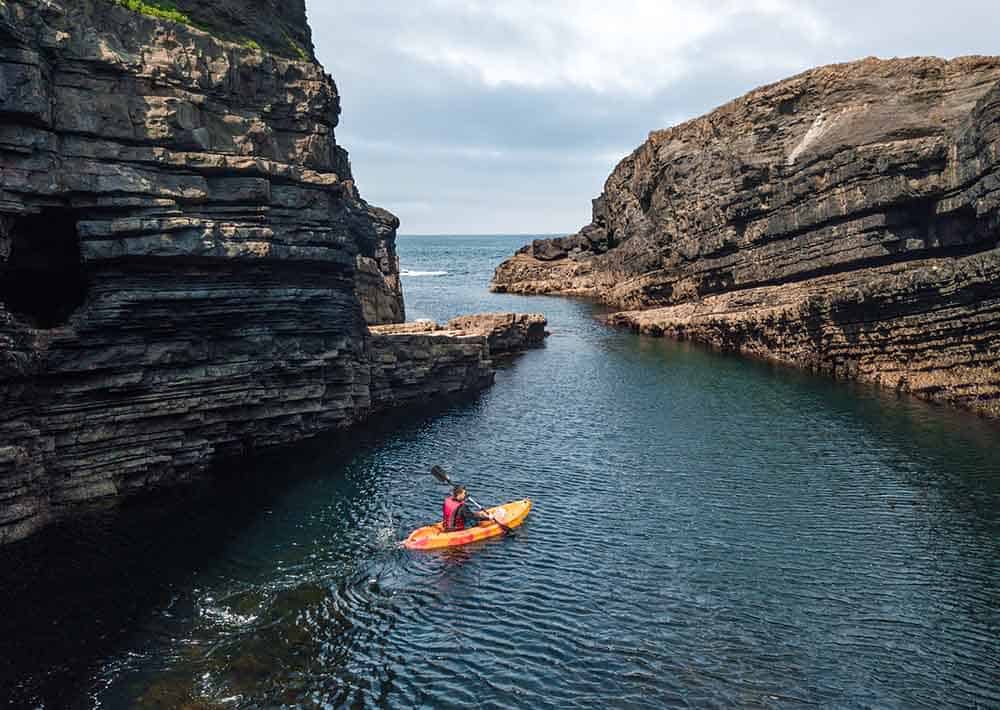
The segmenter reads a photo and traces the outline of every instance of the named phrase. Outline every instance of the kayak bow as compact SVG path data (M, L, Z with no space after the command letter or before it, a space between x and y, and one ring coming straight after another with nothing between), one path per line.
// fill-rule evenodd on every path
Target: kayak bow
M463 545L505 534L504 528L492 521L485 520L475 527L449 532L444 532L442 522L416 529L407 537L403 544L407 549L426 550ZM524 520L533 505L529 498L486 509L486 512L509 529L518 527Z

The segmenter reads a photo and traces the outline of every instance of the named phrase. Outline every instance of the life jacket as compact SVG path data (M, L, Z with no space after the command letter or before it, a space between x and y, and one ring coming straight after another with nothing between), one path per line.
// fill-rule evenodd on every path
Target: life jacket
M464 516L459 515L460 510L466 503L457 500L450 495L444 499L443 508L443 526L445 531L461 530L465 528L465 523Z

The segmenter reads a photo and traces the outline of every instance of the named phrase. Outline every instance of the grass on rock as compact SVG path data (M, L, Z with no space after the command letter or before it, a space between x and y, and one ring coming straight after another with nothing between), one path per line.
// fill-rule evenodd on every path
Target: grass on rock
M173 4L164 0L112 0L117 4L139 13L153 17L190 25L195 25L191 18L182 12Z
M190 16L181 11L176 5L168 0L110 0L115 4L141 14L148 16L191 26L217 36L211 28L193 20ZM246 37L219 37L225 40L234 41L243 47L256 52L265 52L259 41ZM288 34L284 33L290 47L293 56L305 61L311 61L309 53L291 38ZM4 0L0 0L0 5L4 4Z
M311 58L308 52L291 37L287 32L283 32L284 37L291 48L294 55L303 61L309 61Z
M135 12L162 20L167 20L196 28L226 41L235 42L241 46L256 52L263 52L264 48L260 46L260 42L249 37L228 37L220 36L207 25L194 21L191 16L184 13L175 5L167 0L110 0L115 4ZM297 46L299 55L306 55L302 58L308 60L309 56Z

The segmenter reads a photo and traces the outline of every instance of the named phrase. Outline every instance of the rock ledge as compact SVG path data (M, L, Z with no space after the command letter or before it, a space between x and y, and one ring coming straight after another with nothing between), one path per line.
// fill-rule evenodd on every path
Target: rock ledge
M934 58L874 59L822 67L756 90L701 117L653 134L615 168L593 206L593 222L572 236L532 242L498 267L491 287L497 292L590 295L623 312L610 319L644 333L690 339L712 346L863 381L1000 418L1000 57L965 57L948 61Z
M519 352L526 349L542 347L548 334L546 330L547 320L543 314L488 313L463 316L451 319L444 325L428 320L377 326L371 326L370 331L375 335L427 334L435 336L454 337L481 336L485 337L491 355Z

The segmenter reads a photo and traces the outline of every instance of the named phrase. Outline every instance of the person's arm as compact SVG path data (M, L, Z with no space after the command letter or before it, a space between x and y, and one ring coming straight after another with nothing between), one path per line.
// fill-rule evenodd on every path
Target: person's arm
M473 527L479 524L479 523L484 517L481 513L472 511L470 507L466 504L463 504L459 512L463 517L466 527Z

